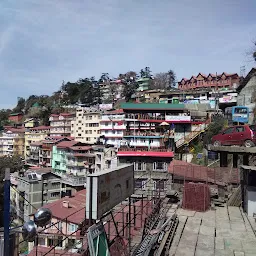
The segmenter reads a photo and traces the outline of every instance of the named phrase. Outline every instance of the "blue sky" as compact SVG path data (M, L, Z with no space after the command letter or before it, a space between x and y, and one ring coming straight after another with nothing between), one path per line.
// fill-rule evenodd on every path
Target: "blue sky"
M176 73L178 78L195 76L198 72L208 73L223 72L240 72L240 66L245 65L247 73L254 64L246 54L252 50L254 40L256 40L256 21L255 16L256 0L163 0L159 1L147 0L131 0L127 1L117 0L6 0L0 2L0 73L1 79L0 108L14 107L18 96L27 97L32 94L49 94L58 90L61 85L62 81L74 81L79 78L94 76L99 77L102 72L107 72L114 77L121 73L131 70L137 71L148 65L154 73L167 71L172 68Z

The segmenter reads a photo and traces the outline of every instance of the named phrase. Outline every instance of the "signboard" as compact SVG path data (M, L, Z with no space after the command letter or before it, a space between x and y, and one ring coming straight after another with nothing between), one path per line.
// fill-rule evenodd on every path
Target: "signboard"
M90 219L90 205L91 207L91 211L92 219L96 220L101 218L103 214L110 210L115 206L123 201L134 193L134 166L130 164L125 164L118 167L113 170L106 170L91 174L87 176L86 208L86 218Z
M91 256L99 256L103 255L106 256L110 256L110 254L107 239L104 227L102 222L100 222L88 228L88 232L87 236L89 249L90 253Z
M165 120L168 121L191 121L191 116L176 116L166 115Z

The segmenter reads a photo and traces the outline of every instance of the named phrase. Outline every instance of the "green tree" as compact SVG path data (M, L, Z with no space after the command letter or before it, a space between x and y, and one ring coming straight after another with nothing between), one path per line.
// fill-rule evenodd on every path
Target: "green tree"
M127 78L128 79L122 82L125 84L125 85L122 92L122 97L124 97L126 101L127 102L131 100L132 96L133 95L135 94L138 87L139 86L137 82L134 77L130 77L129 79Z
M3 182L5 174L5 170L6 168L10 168L11 172L18 172L22 171L24 166L23 163L23 162L20 156L2 156L4 157L0 157L0 225L2 228L3 224L3 213L4 207L3 209L4 203L4 182Z
M20 112L24 111L25 107L26 101L23 97L18 97L18 101L16 106L13 110L13 112L17 113Z
M176 75L173 70L170 70L167 72L168 76L168 87L171 88L176 86Z

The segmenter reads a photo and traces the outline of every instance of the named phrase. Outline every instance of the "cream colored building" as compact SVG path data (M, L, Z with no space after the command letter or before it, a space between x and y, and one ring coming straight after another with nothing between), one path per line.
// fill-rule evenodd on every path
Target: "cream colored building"
M43 140L48 136L49 136L50 132L50 126L39 126L37 127L31 128L26 130L25 135L25 159L28 160L30 156L30 144L35 142L39 142Z
M25 130L24 128L17 129L19 128L7 128L4 133L3 131L1 138L0 136L0 156L7 156L18 155L22 157L24 157L24 144L25 140L24 136Z
M91 108L82 107L78 107L76 110L76 116L75 120L71 122L71 129L72 131L71 136L75 138L76 141L92 144L94 144L98 139L100 135L100 127L99 123L101 119L101 114L97 109Z

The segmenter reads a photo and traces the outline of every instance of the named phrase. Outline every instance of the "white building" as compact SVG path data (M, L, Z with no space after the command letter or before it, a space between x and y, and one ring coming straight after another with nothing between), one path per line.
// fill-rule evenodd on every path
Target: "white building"
M100 128L101 136L104 136L106 144L112 145L116 147L119 147L123 139L124 133L125 128L126 130L125 121L124 123L125 116L122 109L117 109L119 110L109 111L105 112L102 116L100 123Z
M71 135L71 120L72 122L75 118L75 114L71 113L62 113L60 114L52 114L49 119L50 123L50 136L62 136L67 137Z
M100 127L101 113L97 109L91 108L82 107L78 107L76 110L76 117L74 121L72 121L71 127L72 133L71 133L73 138L74 137L77 141L86 143L93 144L97 141L100 135Z

